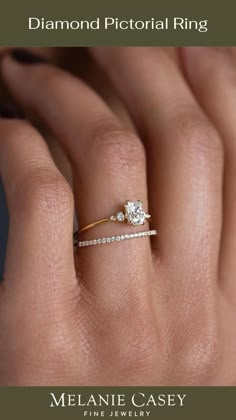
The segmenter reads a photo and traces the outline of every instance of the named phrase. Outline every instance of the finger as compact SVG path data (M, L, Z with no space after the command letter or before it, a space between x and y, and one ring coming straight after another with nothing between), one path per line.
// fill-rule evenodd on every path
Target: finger
M179 53L179 49L175 47L163 47L163 49L176 64L178 65L180 64Z
M121 96L127 105L140 131L145 136L150 171L148 181L150 189L149 198L151 211L159 222L159 232L158 243L159 251L162 257L174 261L176 271L181 273L186 263L193 268L194 260L197 256L201 259L207 257L207 264L216 271L221 221L222 146L216 133L196 102L176 65L161 48L156 49L142 48L93 48L92 52L100 64L109 75Z
M221 249L221 260L220 269L223 285L230 299L235 298L236 288L235 278L236 266L235 252L236 242L236 202L235 198L236 184L235 170L236 160L236 125L235 118L236 96L236 60L230 48L195 48L183 48L183 63L185 67L187 77L199 102L214 123L220 133L224 143L225 155L224 188L224 218Z
M65 292L77 285L74 272L72 237L73 213L73 203L71 191L53 162L45 143L38 133L25 122L13 119L0 118L0 171L6 195L10 218L10 227L4 277L5 284L12 290L18 291L19 295L32 294L32 304L37 297L37 302L50 301L52 305L55 300L53 296L65 296Z
M23 106L33 108L38 117L46 123L63 146L71 159L75 174L76 197L79 221L81 227L95 221L114 214L127 199L133 200L142 199L147 210L147 199L145 165L145 156L141 142L136 136L125 129L101 99L89 88L83 83L66 73L45 64L29 65L16 63L11 59L6 59L3 68L4 77L11 91ZM139 240L127 241L83 249L83 265L88 281L100 290L109 290L115 287L121 291L128 287L127 280L127 271L131 271L136 263L135 270L139 270L144 260L150 260L150 246L147 237ZM130 227L114 223L107 223L85 233L83 238L92 239L130 232ZM104 271L110 279L108 283ZM140 276L140 282L145 277ZM91 269L92 275L87 274Z

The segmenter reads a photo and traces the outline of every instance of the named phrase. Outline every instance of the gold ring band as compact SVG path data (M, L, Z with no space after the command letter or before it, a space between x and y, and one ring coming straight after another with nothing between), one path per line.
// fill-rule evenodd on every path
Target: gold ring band
M152 217L143 210L143 203L141 200L133 201L127 200L124 205L122 210L111 216L94 222L80 228L77 233L78 234L104 223L110 222L114 222L125 223L131 225L143 225Z

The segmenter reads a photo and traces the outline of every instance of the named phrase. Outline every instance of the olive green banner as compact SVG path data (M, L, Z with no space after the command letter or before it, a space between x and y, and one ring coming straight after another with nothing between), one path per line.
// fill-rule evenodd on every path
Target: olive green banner
M169 45L173 46L188 45L204 45L225 46L236 45L236 4L234 0L215 1L209 0L125 0L25 0L18 1L13 0L2 0L0 18L0 46L66 46L131 45Z
M47 420L114 419L129 418L158 420L157 419L167 420L171 419L192 420L196 419L209 420L235 419L236 413L235 405L236 399L236 387L110 387L21 387L1 387L0 392L0 415L2 419L7 420L23 419L28 420Z

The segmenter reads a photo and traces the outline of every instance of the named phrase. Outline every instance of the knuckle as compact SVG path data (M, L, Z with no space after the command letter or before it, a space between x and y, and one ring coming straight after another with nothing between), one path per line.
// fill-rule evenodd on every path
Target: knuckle
M214 156L213 160L216 154L220 155L223 154L223 146L220 138L218 134L215 130L206 120L204 116L192 109L183 107L183 108L179 110L174 121L173 126L173 136L182 148L189 150L189 153L202 158L208 158Z
M220 358L220 353L219 342L215 336L205 335L195 341L191 346L185 357L185 372L188 377L192 378L192 382L198 384L203 384L208 383L212 376L215 372L218 367Z
M137 304L135 309L132 314L131 318L129 313L126 315L129 320L128 326L124 328L124 335L125 339L120 342L120 357L119 364L126 376L131 377L135 376L137 378L147 374L151 374L153 367L156 363L158 347L157 346L158 341L157 336L157 332L154 320L149 307Z
M111 127L105 125L96 130L96 133L92 137L93 147L94 153L99 155L99 158L103 161L106 166L112 165L113 169L128 169L130 170L133 166L137 167L137 165L142 167L145 166L145 153L144 148L140 140L136 136L136 135L128 131Z
M42 213L54 212L54 214L60 213L71 212L74 206L73 201L73 195L70 187L62 175L50 169L36 167L28 169L22 178L16 190L15 200L17 209L27 210L28 207L30 211L38 211ZM22 196L24 196L24 200L22 200Z
M28 317L28 305L22 305L15 295L10 301L10 311L9 308L9 299L5 302L8 312L8 317L4 316L0 334L0 355L2 362L0 366L1 379L0 383L26 385L33 384L44 384L45 379L49 383L58 374L58 365L60 367L61 378L64 372L73 371L74 365L69 362L75 353L74 335L72 325L74 325L72 318L75 314L70 310L60 307L57 315L49 309L43 318ZM42 351L37 351L40 342L44 343ZM18 335L24 324L23 333L24 340L22 334ZM17 317L15 309L17 306ZM47 319L47 323L45 325L45 319ZM14 336L14 346L12 341ZM6 312L4 307L4 315ZM34 331L38 331L37 335Z
M207 320L204 316L204 321L201 325L197 325L190 321L189 329L179 326L173 331L172 329L172 336L173 340L171 345L168 343L169 350L175 355L177 361L176 368L177 375L182 383L187 383L199 385L208 383L218 368L221 355L221 350L216 327L216 323L210 318ZM194 335L192 331L193 325L195 325ZM172 357L169 352L169 357Z
M132 376L139 377L143 377L145 374L150 375L154 366L155 366L157 359L157 351L155 346L154 348L154 337L147 330L142 332L138 329L140 333L139 336L135 335L131 335L126 343L126 348L121 351L122 356L120 364L127 376L131 378Z
M110 355L110 371L118 378L122 378L122 382L133 383L142 383L143 378L148 377L150 380L150 375L154 375L153 368L157 362L157 356L158 352L157 343L157 330L154 318L153 312L148 301L144 302L142 297L138 297L130 296L126 302L129 301L129 305L120 304L116 306L105 308L97 308L95 314L103 312L99 319L103 319L102 327L100 323L98 327L99 333L99 340L103 346L91 346L97 351L90 356L97 362L98 368L104 366L104 352ZM110 340L105 340L109 332ZM119 340L117 340L117 331L119 331ZM101 347L101 351L96 350Z

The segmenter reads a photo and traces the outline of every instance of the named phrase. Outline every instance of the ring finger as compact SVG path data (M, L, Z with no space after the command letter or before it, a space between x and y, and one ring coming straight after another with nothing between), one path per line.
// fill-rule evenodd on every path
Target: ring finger
M126 104L141 134L147 150L148 168L149 199L151 211L158 220L159 234L155 242L158 254L169 275L161 286L159 276L157 284L158 293L162 291L172 298L169 302L171 309L175 308L175 317L178 309L182 317L189 320L199 316L199 302L201 302L201 316L214 306L217 288L218 260L221 226L222 175L223 157L221 140L217 132L199 105L183 77L177 65L162 48L139 48L92 48L92 53L113 82L120 96ZM178 285L173 285L172 277L169 273L178 273ZM187 310L183 314L184 299ZM178 293L173 293L173 287L177 287ZM178 300L181 294L183 300Z
M147 210L147 197L145 163L145 155L142 144L136 136L125 129L105 104L89 87L68 74L47 64L38 62L31 66L27 63L19 63L19 56L18 61L7 58L3 64L3 71L5 79L12 93L21 104L28 109L33 109L37 116L49 127L65 149L72 163L74 169L77 207L80 227L115 213L126 199L134 200L140 199L144 202L145 210ZM147 238L142 239L91 247L81 250L81 263L80 270L86 270L87 285L92 281L92 286L104 296L104 291L116 286L119 278L119 290L125 292L128 286L126 281L127 271L132 272L142 271L150 257L150 245ZM84 235L85 239L122 234L131 231L127 227L117 223L108 223L97 227ZM140 275L135 278L142 282L145 276Z

